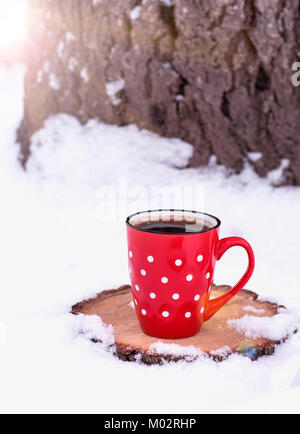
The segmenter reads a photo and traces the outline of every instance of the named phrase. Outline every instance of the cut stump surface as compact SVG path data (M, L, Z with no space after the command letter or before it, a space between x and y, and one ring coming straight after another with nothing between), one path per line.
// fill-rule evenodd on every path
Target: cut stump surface
M236 331L228 325L228 319L239 319L247 314L258 317L271 317L277 314L282 306L273 303L258 301L258 295L251 291L243 290L228 303L214 316L202 326L201 331L195 336L184 339L173 340L153 338L143 333L138 322L132 303L132 294L130 286L124 286L116 290L103 291L96 298L84 301L72 307L72 314L98 315L106 325L112 325L114 329L115 343L112 350L116 356L125 361L133 361L138 360L147 364L159 364L165 361L192 360L197 356L189 355L186 347L193 347L200 352L216 360L222 361L231 354L238 353L249 357L254 360L265 355L272 355L277 345L284 343L288 336L280 341L274 341L262 337L254 339L249 339L242 333ZM165 351L161 354L154 350L156 342L161 342L165 344L175 344L182 347L182 356L176 349L176 353ZM231 288L227 286L213 286L212 297L219 297Z

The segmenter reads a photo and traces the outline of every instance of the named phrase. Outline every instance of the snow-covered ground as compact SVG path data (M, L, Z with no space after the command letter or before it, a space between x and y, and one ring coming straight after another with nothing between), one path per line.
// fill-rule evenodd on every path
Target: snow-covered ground
M159 186L177 187L179 192L184 188L195 197L190 197L189 204L201 203L203 209L222 218L222 236L243 236L253 245L257 262L255 273L247 287L268 298L275 299L287 306L300 321L299 253L300 235L298 224L300 209L300 188L274 188L270 185L280 176L280 171L272 174L268 180L258 179L249 167L240 175L229 176L225 169L215 166L213 160L208 169L181 169L192 153L191 146L176 140L166 140L132 126L121 129L92 121L83 128L75 119L62 115L50 120L45 128L33 138L33 154L26 173L21 169L17 161L18 149L14 144L16 127L22 115L22 66L9 71L4 85L0 86L0 196L1 200L0 231L0 405L1 411L185 412L251 411L300 411L300 338L297 334L276 351L276 355L254 362L235 355L219 365L209 360L150 367L121 362L99 346L92 345L83 337L76 337L74 319L68 313L72 304L101 290L128 283L127 256L124 221L126 213L158 205L169 197L160 200L157 190ZM246 265L245 253L233 248L217 266L216 283L235 283ZM182 206L180 194L171 204Z

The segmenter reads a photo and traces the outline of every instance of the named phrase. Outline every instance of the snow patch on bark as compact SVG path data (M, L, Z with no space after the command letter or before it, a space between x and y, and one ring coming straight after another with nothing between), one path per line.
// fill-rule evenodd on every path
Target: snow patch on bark
M173 344L169 344L159 341L154 343L149 346L149 352L153 354L166 355L170 355L176 357L182 357L182 356L194 358L198 358L199 356L206 357L208 357L204 353L195 347L193 346L184 346L172 343Z
M42 83L43 79L44 72L43 70L39 70L37 73L36 82L36 84L38 84Z
M66 42L69 43L76 40L76 36L71 32L69 30L65 35Z
M78 64L78 62L76 58L75 57L71 57L68 63L68 68L70 72L74 72L76 67Z
M290 160L286 159L282 159L281 162L280 166L276 169L268 173L267 178L273 185L279 185L283 183L284 181L284 174L285 170L289 168L290 164Z
M244 306L243 309L245 311L254 313L258 314L262 314L266 312L265 311L264 309L257 309L254 307L250 305L248 306Z
M280 341L290 335L291 331L295 331L299 325L296 317L291 313L283 309L280 313L272 317L255 317L250 315L246 315L242 318L233 320L229 319L227 322L230 327L243 334L248 338L254 338L254 339L262 337L276 341Z
M264 155L260 152L250 152L247 154L249 161L250 161L254 163L259 161L262 157Z
M85 67L81 70L80 75L80 76L85 82L89 82L89 76L87 67Z
M63 54L63 52L65 45L63 41L60 41L57 48L57 53L59 58L62 58Z
M54 73L51 73L49 76L49 85L52 89L56 91L60 90L61 86L60 87L60 83L59 81Z
M108 83L106 83L106 92L112 104L116 106L120 104L122 101L121 99L117 97L117 94L122 90L125 88L125 81L122 77L121 79Z
M72 328L74 332L75 336L82 335L90 340L95 340L100 342L109 347L115 344L114 331L113 326L104 324L102 320L99 316L95 315L86 315L80 314L78 315L74 315L73 320Z
M140 6L136 6L130 13L130 17L132 21L138 20L140 18L142 11L142 7Z
M168 7L172 7L173 5L173 0L160 0L161 3Z
M232 353L232 349L229 346L225 346L216 350L210 352L212 353L209 353L213 356L220 357L225 357Z

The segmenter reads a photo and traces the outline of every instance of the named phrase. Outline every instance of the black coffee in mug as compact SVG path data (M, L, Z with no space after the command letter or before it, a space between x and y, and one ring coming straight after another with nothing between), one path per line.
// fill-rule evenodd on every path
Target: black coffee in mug
M193 219L187 220L184 219L179 221L175 219L164 220L163 218L159 218L156 220L152 220L136 222L135 225L136 228L142 230L152 233L165 234L177 234L200 233L205 232L211 229L213 227L209 223L202 220Z

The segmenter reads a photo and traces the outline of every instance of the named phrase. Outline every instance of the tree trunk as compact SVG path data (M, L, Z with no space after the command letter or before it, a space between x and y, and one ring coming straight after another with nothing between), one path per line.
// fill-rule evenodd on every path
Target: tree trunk
M292 85L292 65L300 58L300 0L294 0L48 0L30 0L29 13L29 37L27 57L27 73L25 87L25 115L19 131L24 163L28 157L30 136L43 126L44 121L52 114L63 112L76 116L84 123L93 117L108 123L123 125L133 123L168 137L178 137L193 144L196 149L190 165L205 165L213 154L217 157L217 162L240 172L247 160L262 177L280 165L283 159L290 160L285 172L285 183L300 184L300 89Z

